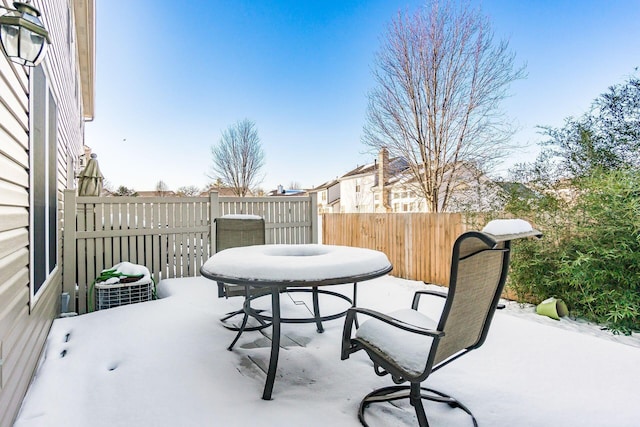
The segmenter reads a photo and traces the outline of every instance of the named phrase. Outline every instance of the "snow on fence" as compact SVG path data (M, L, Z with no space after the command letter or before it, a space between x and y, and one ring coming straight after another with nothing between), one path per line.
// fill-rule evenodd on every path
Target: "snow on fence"
M69 310L86 313L89 286L101 271L123 261L144 265L149 269L156 282L163 278L198 276L203 263L216 251L211 242L215 242L215 218L228 214L248 214L259 215L265 219L266 243L318 243L317 203L316 196L279 196L243 198L237 197L219 197L217 192L212 192L209 197L77 197L74 190L65 190L63 245L63 289L72 296Z

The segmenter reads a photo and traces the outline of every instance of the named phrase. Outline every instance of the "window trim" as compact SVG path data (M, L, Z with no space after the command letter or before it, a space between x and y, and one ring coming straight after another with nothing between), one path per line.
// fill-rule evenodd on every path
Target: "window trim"
M29 81L30 94L29 101L29 243L29 283L30 309L33 309L59 272L60 267L59 238L60 240L59 217L58 185L57 178L58 171L57 122L57 105L49 81L48 75L42 65L31 70ZM35 97L40 95L36 93L36 82L38 73L42 73L44 93L40 96L44 97L42 132L45 146L43 150L44 154L44 197L45 204L43 216L44 226L44 243L39 245L35 244L36 220L36 210L35 189L40 183L36 176L36 172L39 166L36 162L33 147L37 145L35 115L37 110ZM41 284L36 285L36 246L41 247L44 251L44 277ZM53 180L53 190L55 194L51 195L52 185L51 180ZM53 211L51 202L55 203ZM51 259L54 254L56 259ZM52 248L55 254L51 253ZM54 241L52 246L52 237Z

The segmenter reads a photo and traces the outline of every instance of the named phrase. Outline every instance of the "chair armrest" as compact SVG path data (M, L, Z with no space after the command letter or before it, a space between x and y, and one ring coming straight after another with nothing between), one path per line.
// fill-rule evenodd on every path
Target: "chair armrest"
M372 310L363 308L354 308L349 309L355 312L364 314L377 319L391 325L410 332L426 335L436 338L440 338L445 335L444 331L429 329L424 328L401 321L382 313Z
M419 290L415 292L412 304L412 309L417 310L419 304L420 296L424 294L429 295L440 297L446 299L448 296L448 294L444 292L431 290ZM427 284L426 281L425 284Z
M352 330L356 314L360 313L377 319L400 329L415 333L422 335L430 336L437 340L441 338L445 335L444 331L428 329L413 325L399 320L374 310L363 308L353 307L348 309L343 331L341 360L345 360L353 352L358 350L357 346L353 344L351 340Z

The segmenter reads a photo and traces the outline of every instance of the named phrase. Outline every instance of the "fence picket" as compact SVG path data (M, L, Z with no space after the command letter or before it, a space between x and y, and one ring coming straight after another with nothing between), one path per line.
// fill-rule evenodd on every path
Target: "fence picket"
M292 197L276 196L242 199L235 197L190 197L180 198L156 197L150 198L128 197L81 197L75 199L77 209L64 213L73 217L70 223L76 223L74 241L65 244L76 244L76 260L75 277L65 279L65 287L78 283L78 313L87 312L87 289L100 271L123 261L129 261L147 266L157 282L163 278L199 275L201 266L211 255L211 226L213 211L218 215L234 213L253 214L263 217L266 223L266 243L313 243L313 229L311 197ZM210 206L210 200L218 200L218 207L214 210Z
M95 238L95 249L96 253L95 258L95 263L96 273L99 274L102 270L106 268L104 258L104 248L105 238ZM103 229L104 225L103 226L104 211L103 213L104 205L101 203L97 203L94 205L95 217L94 230L99 230Z
M148 267L151 272L153 271L153 262L152 239L152 234L146 234L140 237L144 240L144 251L143 255L144 261L142 264ZM157 226L152 215L153 208L153 204L146 204L144 214L144 220L145 228L149 229L149 233L152 233L155 226Z
M158 271L162 277L168 277L168 248L169 240L167 234L163 231L168 228L168 219L167 215L168 209L167 203L161 203L159 207L160 211L160 227L161 232L159 242L159 246L158 250L160 254L159 261ZM159 282L160 278L157 279Z
M88 281L86 270L87 270L87 259L86 248L87 244L86 240L76 238L77 252L77 259L82 260L81 262L77 262L77 284L83 284L78 287L78 312L82 313L86 311L86 288ZM85 220L86 216L85 212L87 208L86 204L81 205L79 203L76 208L77 215L76 220L76 227L77 231L86 231Z
M449 213L433 214L429 213L355 214L322 214L322 241L326 244L335 244L362 247L380 250L386 254L394 266L393 275L413 280L420 280L444 285L448 284L451 252L455 240L465 229L460 213Z

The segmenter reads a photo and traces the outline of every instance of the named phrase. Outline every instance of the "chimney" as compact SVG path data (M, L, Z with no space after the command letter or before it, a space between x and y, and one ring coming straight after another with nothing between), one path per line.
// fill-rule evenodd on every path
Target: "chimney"
M377 173L378 189L379 195L380 193L381 204L380 206L383 212L390 212L389 193L389 189L385 188L389 180L389 154L387 149L384 146L379 152L377 165L378 167Z

